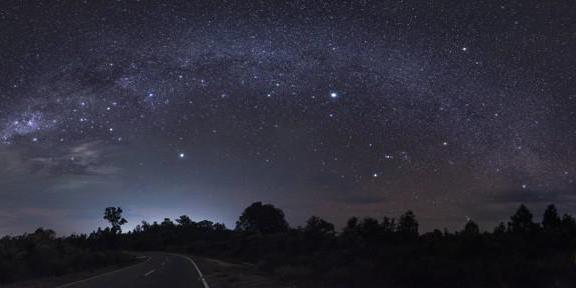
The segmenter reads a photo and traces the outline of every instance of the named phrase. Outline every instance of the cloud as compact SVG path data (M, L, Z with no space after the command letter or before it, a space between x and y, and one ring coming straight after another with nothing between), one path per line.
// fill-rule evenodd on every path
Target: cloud
M118 175L122 170L118 167L107 163L107 155L111 152L111 148L100 141L94 141L79 144L68 148L64 151L53 155L45 155L30 159L33 168L31 172L48 174L49 175L84 175L109 176Z
M4 145L0 145L0 163L3 163L0 166L0 179L5 178L9 178L15 175L24 173L28 170L27 163L23 160L19 151L12 149L8 149L8 146Z

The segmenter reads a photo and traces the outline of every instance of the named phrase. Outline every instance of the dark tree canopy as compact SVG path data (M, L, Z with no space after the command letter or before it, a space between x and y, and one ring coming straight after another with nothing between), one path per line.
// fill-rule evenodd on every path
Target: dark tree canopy
M380 226L378 220L370 217L365 217L360 223L358 227L359 233L368 239L374 239L379 236Z
M392 233L396 231L396 226L397 226L394 218L384 217L382 221L381 226L383 230L383 232L388 233Z
M506 232L506 224L505 226L504 222L500 222L498 226L494 228L494 232L493 233L497 235L500 235Z
M349 218L344 229L345 232L351 232L355 230L357 228L359 219L356 217L352 217L350 218Z
M270 204L262 204L262 202L255 202L245 209L236 224L236 229L240 231L255 232L265 234L270 234L288 231L289 226L285 218L283 211Z
M178 219L174 220L180 225L185 226L190 225L194 222L186 215L182 215Z
M558 229L560 227L561 223L561 219L558 214L556 207L553 205L549 205L546 209L544 213L542 221L542 225L544 229L549 231Z
M104 216L103 218L108 221L111 225L112 227L111 231L115 234L120 233L121 231L121 226L127 223L127 220L122 217L122 214L123 210L119 207L107 207L105 210Z
M334 225L316 216L312 216L307 220L306 225L304 228L304 231L309 234L321 236L330 236L335 234L335 232Z
M481 234L480 233L480 231L479 227L474 221L470 220L468 221L467 221L466 225L465 225L463 233L466 235L473 236Z
M510 217L511 221L509 225L511 232L518 233L527 233L533 231L535 224L533 221L533 215L526 206L522 204L518 209L515 214Z
M418 235L418 229L419 225L416 219L415 214L411 211L407 211L407 212L400 216L399 221L398 219L397 231L403 235L407 237L417 237Z
M170 218L164 218L164 219L161 223L162 226L170 227L174 226L174 223L172 222Z

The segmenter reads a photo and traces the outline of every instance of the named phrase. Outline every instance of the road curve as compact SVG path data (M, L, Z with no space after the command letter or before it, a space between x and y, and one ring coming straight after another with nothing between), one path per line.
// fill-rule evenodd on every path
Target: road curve
M142 253L148 258L145 262L86 279L70 283L57 287L58 288L91 288L95 287L116 288L129 288L133 287L152 288L164 288L168 287L175 288L209 288L200 271L194 261L188 257L181 255L158 252Z

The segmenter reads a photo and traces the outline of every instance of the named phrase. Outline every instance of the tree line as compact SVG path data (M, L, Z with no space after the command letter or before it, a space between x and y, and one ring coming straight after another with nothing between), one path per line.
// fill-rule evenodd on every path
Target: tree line
M274 276L302 287L383 287L560 287L576 283L575 275L576 245L576 220L569 214L560 215L554 205L547 206L540 223L535 222L533 215L525 205L520 205L507 222L502 222L491 231L482 232L474 221L468 221L461 230L452 232L436 230L421 234L416 216L412 211L408 211L396 218L386 217L380 219L351 217L341 231L336 231L335 226L322 218L311 216L303 227L290 228L282 210L270 204L256 202L246 208L240 216L234 229L228 229L222 224L205 221L195 222L184 215L174 221L166 219L160 223L143 222L132 231L121 235L118 240L125 249L142 250L168 250L253 263L261 270Z
M74 235L58 239L82 251L161 250L253 263L262 272L300 287L552 287L573 287L576 282L576 220L569 214L560 215L554 205L547 206L540 223L535 222L533 214L522 204L506 223L502 222L491 231L481 231L475 221L468 221L460 231L437 230L419 234L419 225L415 213L408 211L397 217L371 218L350 218L342 230L338 232L332 223L315 216L310 217L302 227L290 227L282 210L270 204L256 202L246 208L240 216L234 229L228 229L222 224L205 220L197 222L185 215L173 220L167 218L159 223L143 221L132 230L122 234L121 226L126 223L120 207L108 207L103 217L110 222L110 227L96 230L88 235ZM5 241L19 240L4 237L0 242L0 254Z

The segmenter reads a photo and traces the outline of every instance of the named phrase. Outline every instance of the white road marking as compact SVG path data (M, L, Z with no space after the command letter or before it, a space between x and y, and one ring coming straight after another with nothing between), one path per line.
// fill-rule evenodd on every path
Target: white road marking
M176 254L170 254L172 255L184 258L188 260L195 268L204 287L205 288L210 288L210 287L204 277L197 264L189 257L184 255Z
M91 277L73 282L58 286L55 288L63 288L87 281L105 276L112 274L132 268L142 264L144 264L150 261L151 257L147 257L149 258L144 262L139 263L126 267L116 270L105 273Z
M144 274L144 277L146 277L153 273L154 271L155 273L155 269L152 269L152 270Z

